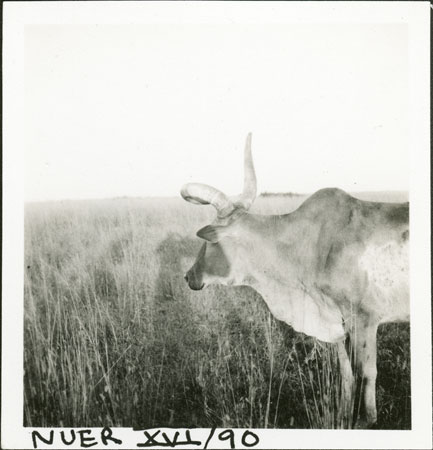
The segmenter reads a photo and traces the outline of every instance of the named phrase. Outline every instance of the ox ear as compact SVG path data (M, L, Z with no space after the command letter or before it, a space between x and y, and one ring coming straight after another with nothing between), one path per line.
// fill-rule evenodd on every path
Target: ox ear
M216 243L220 240L225 236L229 234L229 227L220 225L209 225L204 227L197 232L197 236L203 239L212 243Z

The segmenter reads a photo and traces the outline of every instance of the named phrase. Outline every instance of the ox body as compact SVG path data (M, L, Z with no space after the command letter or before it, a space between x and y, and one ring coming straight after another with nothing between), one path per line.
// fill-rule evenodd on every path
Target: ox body
M362 201L334 188L320 190L311 196L294 212L283 215L258 215L247 212L256 195L256 181L251 155L251 135L248 135L245 153L245 181L243 194L232 200L212 187L199 184L187 184L180 193L188 201L200 204L213 204L219 213L214 222L198 231L197 235L205 241L194 264L185 276L190 289L199 290L209 284L249 285L261 295L274 316L290 325L297 331L337 345L341 373L344 414L350 416L355 386L351 363L344 342L349 335L354 356L353 365L361 376L364 403L363 417L358 420L358 427L370 426L377 421L375 393L376 370L376 336L379 323L409 320L409 203L383 203Z

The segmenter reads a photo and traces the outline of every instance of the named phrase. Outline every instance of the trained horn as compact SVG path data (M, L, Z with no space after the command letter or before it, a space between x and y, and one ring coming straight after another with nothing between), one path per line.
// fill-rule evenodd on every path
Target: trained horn
M216 208L219 217L223 217L231 213L235 209L233 204L225 194L218 190L208 185L199 183L188 183L181 188L181 195L185 200L194 204L203 204L205 205L210 204Z
M252 158L251 147L252 133L250 132L247 136L245 147L244 156L244 184L243 193L237 198L236 203L240 204L246 209L250 208L256 196L257 189L257 185L255 172Z
M218 217L225 217L237 208L249 209L253 202L256 196L256 178L251 151L251 144L252 134L248 133L246 141L244 155L244 186L242 194L234 198L229 198L222 192L208 185L199 183L189 183L183 186L181 190L181 195L185 200L194 204L210 204L214 206L218 213Z

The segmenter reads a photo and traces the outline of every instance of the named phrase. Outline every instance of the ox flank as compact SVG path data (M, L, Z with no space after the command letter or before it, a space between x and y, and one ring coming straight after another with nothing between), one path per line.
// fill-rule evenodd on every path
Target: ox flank
M382 307L377 311L381 316L381 322L400 321L409 321L409 303L406 301L409 296L409 245L407 241L403 242L389 241L382 245L377 245L373 244L367 247L359 260L359 266L367 275L370 284L368 296L376 300L376 304Z

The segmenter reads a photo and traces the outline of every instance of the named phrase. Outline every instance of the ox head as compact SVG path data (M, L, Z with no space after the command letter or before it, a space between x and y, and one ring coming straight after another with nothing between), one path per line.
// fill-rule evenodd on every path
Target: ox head
M242 283L242 274L238 271L242 257L243 244L240 240L243 217L254 201L256 194L256 178L251 153L251 133L249 133L246 140L244 162L244 188L242 194L234 198L230 198L220 191L208 185L195 183L186 184L181 191L182 197L187 201L195 204L204 205L212 204L217 211L217 217L213 223L204 227L197 232L197 236L205 241L198 255L194 264L186 274L185 279L192 290L199 290L209 284L218 284L233 285Z

